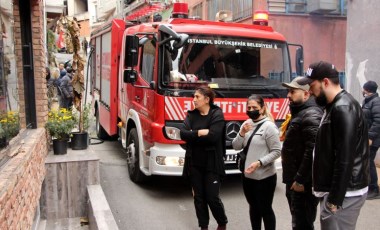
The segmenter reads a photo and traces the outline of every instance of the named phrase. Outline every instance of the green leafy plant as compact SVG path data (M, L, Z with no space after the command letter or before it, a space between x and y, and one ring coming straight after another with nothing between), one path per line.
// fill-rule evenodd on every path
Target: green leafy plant
M94 119L93 113L91 111L91 104L87 104L83 106L82 111L83 120L82 121L83 127L83 131L88 131L89 128ZM74 109L73 112L73 116L75 120L77 123L77 129L80 130L79 127L79 122L81 114L78 110Z
M48 116L48 120L46 124L45 123L45 127L51 136L52 138L59 139L63 139L68 138L72 130L75 126L75 120L73 116L72 115L72 111L64 108L59 109L61 110L53 110L49 112Z
M57 52L57 48L55 40L55 35L53 31L49 29L47 32L47 41L48 59L50 64L51 62L51 64L55 62L55 57L54 52Z

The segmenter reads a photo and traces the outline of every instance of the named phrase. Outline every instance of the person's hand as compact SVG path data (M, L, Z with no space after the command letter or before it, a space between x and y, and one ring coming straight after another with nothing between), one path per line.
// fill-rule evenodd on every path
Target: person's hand
M248 132L253 129L253 125L249 123L245 123L240 132L240 136L244 137L244 135Z
M245 170L245 173L249 174L254 172L255 170L261 166L261 163L258 161L254 161L256 162L251 163L249 167Z
M295 181L294 181L290 189L291 190L293 190L297 192L304 192L304 185L300 184Z
M373 145L372 144L372 140L370 138L369 140L369 146Z
M200 129L202 130L198 130L198 134L199 138L200 136L204 136L208 135L209 131L209 129Z
M330 203L328 202L326 202L326 205L329 210L334 214L337 212L338 208L338 206Z

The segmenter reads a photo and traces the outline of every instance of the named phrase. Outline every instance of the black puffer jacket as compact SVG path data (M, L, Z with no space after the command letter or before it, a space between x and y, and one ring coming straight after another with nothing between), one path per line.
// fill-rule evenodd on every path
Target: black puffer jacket
M283 183L290 184L296 181L302 184L311 184L311 179L313 152L315 141L315 139L323 112L321 108L317 106L313 97L310 97L304 104L295 106L290 106L292 118L291 119L286 132L286 136L283 144L282 153Z
M315 147L313 167L313 182L314 190L320 192L329 192L328 201L333 204L341 206L347 191L353 191L362 189L368 186L369 182L369 159L368 136L368 131L363 112L359 103L348 93L344 90L337 94L333 101L326 106L326 113L324 118L318 131Z
M380 147L380 98L378 94L379 93L375 93L370 96L366 97L363 102L362 108L366 118L369 132L369 139L372 140L372 146L376 147Z

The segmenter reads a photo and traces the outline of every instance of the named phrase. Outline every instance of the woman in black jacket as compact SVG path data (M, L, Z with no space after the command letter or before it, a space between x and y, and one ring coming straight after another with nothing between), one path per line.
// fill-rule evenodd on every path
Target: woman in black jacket
M218 230L226 229L227 219L222 201L219 196L221 177L225 174L223 157L225 154L225 141L224 136L225 122L222 110L217 106L213 104L215 93L208 87L200 87L195 90L193 101L195 109L188 112L187 116L184 122L184 126L181 130L180 135L182 140L186 141L186 154L183 175L189 178L193 189L194 203L199 225L203 229L208 229L209 219L208 206L212 213L218 224Z

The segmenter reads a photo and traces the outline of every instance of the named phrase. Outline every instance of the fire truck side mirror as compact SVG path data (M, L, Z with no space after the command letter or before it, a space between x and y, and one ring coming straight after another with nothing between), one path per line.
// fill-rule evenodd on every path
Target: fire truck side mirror
M138 54L139 42L139 38L136 36L132 35L128 35L126 36L125 45L125 56L124 63L125 67L133 67L137 65L138 61Z
M170 36L167 37L169 38L166 38L160 41L159 44L160 45L164 44L172 40L174 40L173 47L176 49L178 49L182 47L185 43L189 37L189 35L187 34L179 34L166 25L160 25L158 30Z
M126 69L125 71L124 69L123 77L124 83L135 83L137 79L137 71L132 69Z

